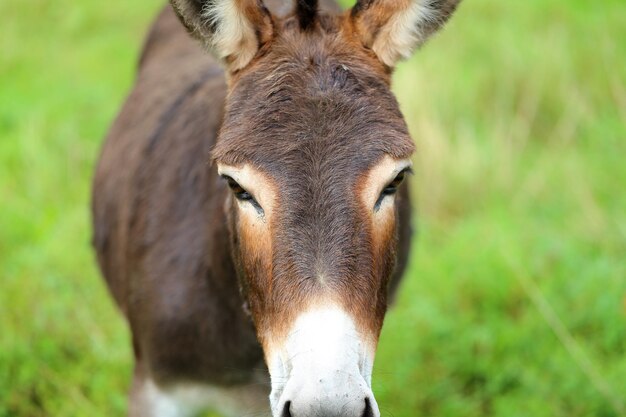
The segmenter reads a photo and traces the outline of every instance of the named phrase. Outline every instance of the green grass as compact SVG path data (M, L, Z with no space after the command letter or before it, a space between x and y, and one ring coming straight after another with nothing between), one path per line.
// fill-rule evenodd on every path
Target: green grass
M414 186L420 229L407 278L395 309L388 315L376 364L374 387L384 416L626 417L626 3L622 0L527 0L523 1L467 0L447 30L396 72L395 88L418 148ZM0 416L123 416L132 361L127 330L98 277L90 245L88 198L94 160L108 126L133 82L135 64L145 29L161 4L144 0L101 2L10 0L0 5Z

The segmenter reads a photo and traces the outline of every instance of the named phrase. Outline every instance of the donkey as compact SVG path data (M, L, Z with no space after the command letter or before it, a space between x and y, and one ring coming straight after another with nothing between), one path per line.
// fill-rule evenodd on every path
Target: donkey
M332 1L298 0L293 8L278 1L246 0L171 0L152 26L142 52L136 84L107 137L95 173L92 203L95 251L110 292L130 325L135 362L129 407L130 417L188 417L207 407L238 417L269 408L273 417L371 417L380 415L371 387L372 366L385 313L405 269L411 236L409 191L405 180L414 146L389 84L394 65L423 43L448 20L460 0L361 0L344 13ZM193 38L200 41L211 54L206 54Z

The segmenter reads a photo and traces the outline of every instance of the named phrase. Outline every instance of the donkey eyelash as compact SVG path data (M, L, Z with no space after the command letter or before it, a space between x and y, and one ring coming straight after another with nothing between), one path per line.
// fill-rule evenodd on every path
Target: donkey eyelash
M407 174L413 174L412 168L408 167L399 172L393 180L383 189L382 194L390 195L396 192L398 187L402 184Z
M222 179L226 180L228 186L236 199L242 202L249 203L253 206L259 215L264 216L264 210L252 195L242 187L231 177L227 175L221 175Z
M374 206L374 211L378 211L383 201L386 197L395 195L406 177L407 174L413 174L413 170L409 167L406 167L398 173L394 179L384 187L379 196Z

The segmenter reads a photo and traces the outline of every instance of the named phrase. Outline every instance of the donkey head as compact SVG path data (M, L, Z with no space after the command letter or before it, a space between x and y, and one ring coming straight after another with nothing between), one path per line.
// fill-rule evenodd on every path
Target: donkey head
M371 388L371 374L376 347L387 306L389 281L395 267L401 198L407 199L407 187L402 185L414 147L390 87L390 73L396 62L409 54L445 23L460 0L362 0L346 13L337 15L318 12L316 0L298 0L294 12L281 17L271 14L260 0L171 0L187 29L223 62L228 75L229 91L220 136L213 154L220 174L232 189L226 204L233 251L243 295L249 306L272 378L271 406L274 417L344 416L353 417L380 415Z

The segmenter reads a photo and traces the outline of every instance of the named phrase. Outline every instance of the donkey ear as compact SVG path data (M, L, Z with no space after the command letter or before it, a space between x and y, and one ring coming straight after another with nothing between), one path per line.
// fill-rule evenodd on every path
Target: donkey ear
M170 0L175 11L192 36L202 41L209 51L224 63L229 71L233 72L243 68L249 64L258 51L261 45L269 41L273 35L273 21L270 13L260 0Z
M460 0L358 0L351 12L351 17L354 29L364 45L372 50L384 64L393 67L399 60L409 57L413 51L424 43L443 26L455 10Z

